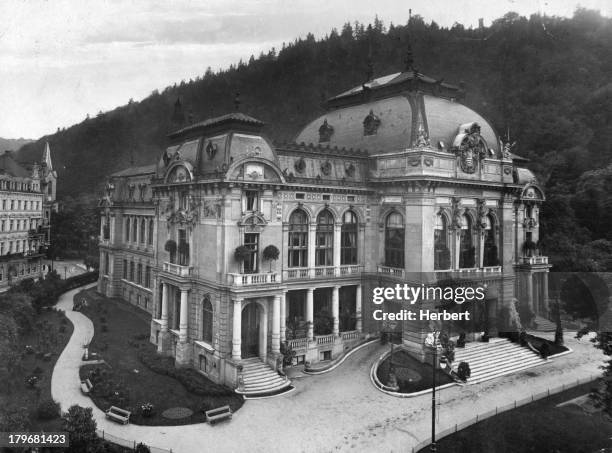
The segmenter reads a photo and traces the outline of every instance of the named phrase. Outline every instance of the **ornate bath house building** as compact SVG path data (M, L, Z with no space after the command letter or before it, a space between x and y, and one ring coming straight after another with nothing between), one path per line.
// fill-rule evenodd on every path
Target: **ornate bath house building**
M169 145L153 165L126 169L111 176L102 204L100 292L126 300L151 313L151 340L161 353L174 356L178 365L192 366L218 382L238 386L238 369L276 368L283 341L296 352L294 363L307 361L313 364L335 359L367 338L390 328L401 333L404 344L418 357L423 357L423 341L431 326L421 321L405 321L394 326L373 319L372 288L406 283L420 286L462 281L467 285L487 285L487 296L478 309L486 326L471 326L494 335L503 327L503 311L514 297L540 314L547 314L547 258L538 254L538 214L544 196L531 171L520 167L526 161L513 153L484 118L461 103L463 91L410 70L372 80L327 101L327 112L304 127L293 143L274 146L263 133L263 123L239 111L183 127L169 135ZM253 392L277 389L287 384L280 380L264 383L244 382ZM430 301L432 307L442 307L442 302Z

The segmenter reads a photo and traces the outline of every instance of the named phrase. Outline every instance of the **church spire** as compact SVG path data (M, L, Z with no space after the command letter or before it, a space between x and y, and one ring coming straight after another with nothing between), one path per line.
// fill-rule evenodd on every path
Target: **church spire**
M46 142L45 145L43 154L43 158L42 160L43 164L49 172L53 170L51 158L50 147L48 142Z

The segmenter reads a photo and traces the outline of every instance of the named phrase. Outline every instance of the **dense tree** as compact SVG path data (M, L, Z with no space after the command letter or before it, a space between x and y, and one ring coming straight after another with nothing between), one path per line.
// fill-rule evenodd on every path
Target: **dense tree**
M67 412L62 415L62 422L63 430L68 432L70 445L66 452L82 453L94 450L99 441L96 434L96 430L97 424L93 417L93 412L91 407L84 408L77 405L72 405Z

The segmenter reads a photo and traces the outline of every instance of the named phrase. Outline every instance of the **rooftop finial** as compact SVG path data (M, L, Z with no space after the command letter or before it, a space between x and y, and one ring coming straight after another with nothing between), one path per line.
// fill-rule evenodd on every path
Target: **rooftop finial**
M235 110L238 111L240 110L241 101L240 98L240 93L236 91L234 101Z

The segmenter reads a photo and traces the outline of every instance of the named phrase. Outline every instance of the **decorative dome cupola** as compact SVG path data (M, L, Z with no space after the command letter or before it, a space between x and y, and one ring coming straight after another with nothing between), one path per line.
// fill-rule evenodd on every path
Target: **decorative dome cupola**
M403 151L407 149L425 147L449 151L459 135L466 134L463 125L478 125L479 143L486 147L487 157L502 157L500 143L497 135L489 123L480 115L459 102L465 95L463 88L427 76L410 67L405 71L376 78L329 99L326 104L327 112L306 126L294 140L299 143L366 150L372 155Z

